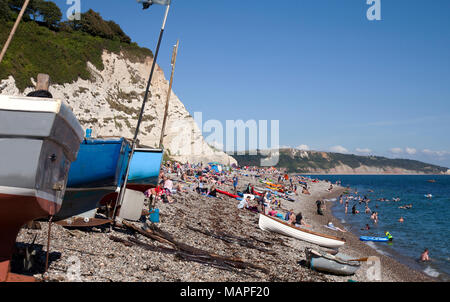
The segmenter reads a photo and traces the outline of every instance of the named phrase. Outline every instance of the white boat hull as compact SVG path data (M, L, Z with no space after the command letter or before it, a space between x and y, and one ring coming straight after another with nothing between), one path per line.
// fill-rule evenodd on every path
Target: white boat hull
M332 248L339 248L345 244L345 240L323 234L318 233L292 226L286 223L279 220L266 215L260 214L259 221L259 226L261 230L275 232L280 234L311 243L316 244L323 247Z

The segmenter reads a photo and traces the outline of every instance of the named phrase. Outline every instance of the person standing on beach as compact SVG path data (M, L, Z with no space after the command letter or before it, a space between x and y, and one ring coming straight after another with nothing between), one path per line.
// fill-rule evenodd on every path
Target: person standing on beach
M233 182L234 192L236 195L237 191L238 181L238 177L236 175L233 177Z
M322 209L322 202L321 200L317 200L316 202L317 210L317 214L320 215L324 215Z

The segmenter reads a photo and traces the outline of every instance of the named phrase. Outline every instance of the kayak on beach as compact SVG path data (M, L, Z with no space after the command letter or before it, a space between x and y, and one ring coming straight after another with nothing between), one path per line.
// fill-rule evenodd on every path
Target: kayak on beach
M216 188L217 193L218 193L228 196L232 198L236 198L240 196L236 195L235 195L228 192L217 189Z
M386 242L390 241L388 237L377 237L365 236L361 236L360 239L361 241L365 241L380 242Z

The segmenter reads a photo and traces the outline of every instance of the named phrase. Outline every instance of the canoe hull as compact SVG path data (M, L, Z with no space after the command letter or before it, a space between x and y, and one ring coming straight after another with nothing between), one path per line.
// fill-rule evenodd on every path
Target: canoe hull
M320 246L331 248L339 248L345 244L345 240L330 236L306 230L291 226L286 223L274 218L261 214L260 213L259 222L259 226L261 230L275 232L280 234L311 243L316 244Z

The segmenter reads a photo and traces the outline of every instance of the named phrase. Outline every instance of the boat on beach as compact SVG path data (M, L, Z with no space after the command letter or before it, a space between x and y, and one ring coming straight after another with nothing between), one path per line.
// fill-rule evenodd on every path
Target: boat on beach
M118 192L122 183L125 174L127 157L130 151L130 143L124 138L87 138L81 143L79 154L77 160L71 165L66 192L64 196L64 203L58 214L54 216L54 221L59 221L74 217L86 218L87 219L95 218L96 213L102 199L109 194Z
M111 201L115 202L121 187L126 170L126 162L131 151L130 144L125 138L97 138L95 139L85 139L81 145L79 157L73 164L69 174L68 188L66 192L64 206L54 219L55 221L59 221L74 217L90 219L95 218L96 213L100 205ZM136 148L130 164L130 172L128 177L127 190L129 190L142 193L151 188L156 187L163 155L163 150L159 149L141 148ZM130 192L131 196L136 196L139 194Z
M319 245L324 247L331 248L339 248L345 244L345 239L319 233L293 226L284 221L262 214L260 214L259 219L259 226L261 230L275 232L304 241Z
M163 159L163 149L136 148L133 155L130 165L130 172L128 177L127 188L137 191L144 192L151 188L156 187L160 171L161 164Z
M314 270L327 273L331 273L337 275L347 276L355 274L360 267L361 263L359 261L355 261L349 256L341 253L333 254L318 250L308 248L305 250L307 266Z
M157 186L163 155L163 149L135 148L130 164L129 172L123 199L117 207L117 217L133 221L138 221L142 216L145 200L144 192ZM117 200L119 192L115 192L105 196L101 202L102 204L109 203L112 205ZM124 190L123 186L120 190Z
M0 281L7 281L15 275L9 273L9 266L18 232L24 224L35 219L42 218L56 214L63 206L69 170L72 162L76 160L83 136L82 128L72 111L60 100L55 99L0 95L0 148L2 152L0 159Z

